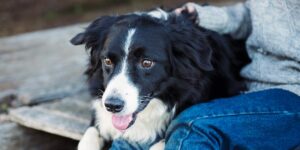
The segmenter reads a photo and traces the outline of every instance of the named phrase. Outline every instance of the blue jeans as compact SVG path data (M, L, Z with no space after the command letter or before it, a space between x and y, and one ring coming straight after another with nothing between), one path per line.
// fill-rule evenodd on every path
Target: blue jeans
M300 145L300 97L290 92L278 89L272 89L263 91L245 94L234 97L220 99L209 102L196 105L189 108L183 112L172 122L167 131L166 138L166 150L194 150L198 149L205 150L207 149L212 150L244 149L263 150L272 150L276 149L281 150L294 149ZM144 147L140 145L137 147L130 143L123 142L122 144L123 148L132 149L148 149L149 145L146 144ZM116 145L113 144L112 149L114 149L120 145L116 141Z

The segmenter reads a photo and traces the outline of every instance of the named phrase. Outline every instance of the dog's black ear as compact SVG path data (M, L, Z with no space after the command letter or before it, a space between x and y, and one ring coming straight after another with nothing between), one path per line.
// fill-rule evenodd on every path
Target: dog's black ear
M85 33L80 33L78 34L69 41L74 45L79 45L84 43L84 41Z
M204 31L200 28L195 25L190 21L186 19L182 18L175 18L178 19L170 23L169 37L171 41L171 56L172 56L171 60L175 67L180 68L182 72L190 73L194 70L211 71L213 70L213 66L211 62L212 54L212 50L207 39Z
M93 96L98 96L100 91L103 91L104 89L103 83L102 64L100 57L100 54L103 48L104 43L111 27L116 21L118 17L116 16L104 16L94 21L88 26L84 32L78 34L69 41L74 45L86 44L85 45L86 49L90 49L90 54L89 63L88 67L85 73L88 77L89 88L90 92Z
M118 17L116 16L104 16L100 18L99 18L94 21L88 26L84 32L78 34L71 39L70 42L74 45L86 44L87 49L88 48L92 48L95 46L101 46L103 43L110 28L116 21Z

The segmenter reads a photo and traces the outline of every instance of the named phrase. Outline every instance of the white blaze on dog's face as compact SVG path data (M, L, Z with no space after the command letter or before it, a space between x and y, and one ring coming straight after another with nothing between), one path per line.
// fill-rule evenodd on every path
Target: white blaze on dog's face
M113 118L113 124L117 129L121 130L125 130L129 125L133 118L132 117L133 113L137 110L139 101L138 99L139 93L138 95L139 90L128 77L128 60L129 48L133 37L136 30L131 28L128 32L123 48L125 54L122 59L120 72L117 74L109 81L103 96L102 100L103 106L109 107L107 104L111 99L116 99L115 101L119 100L125 102L119 107L123 107L122 108L119 113L118 110L109 110L113 112L117 112ZM110 107L115 107L116 106L112 106ZM110 108L113 109L115 108Z
M151 97L157 84L162 78L166 76L166 71L161 71L161 78L157 77L156 70L162 70L166 68L159 64L167 61L167 53L161 49L165 48L163 44L156 41L163 39L158 39L154 36L146 35L152 32L143 29L119 27L114 31L112 31L106 40L106 44L102 54L102 63L106 85L105 90L103 94L102 101L103 106L109 111L113 113L112 120L114 127L121 131L125 130L134 123L137 114L145 108L147 104L154 97ZM149 42L157 42L154 44ZM154 45L158 45L158 47L152 46ZM157 66L153 66L157 63Z

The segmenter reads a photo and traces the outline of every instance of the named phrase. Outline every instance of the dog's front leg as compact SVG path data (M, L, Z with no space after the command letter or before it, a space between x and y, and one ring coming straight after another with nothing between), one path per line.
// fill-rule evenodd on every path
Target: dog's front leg
M152 145L149 150L164 150L165 146L165 140L163 139L158 142Z
M101 150L103 148L104 144L104 139L100 136L98 131L97 128L93 127L89 127L84 134L78 145L78 150Z

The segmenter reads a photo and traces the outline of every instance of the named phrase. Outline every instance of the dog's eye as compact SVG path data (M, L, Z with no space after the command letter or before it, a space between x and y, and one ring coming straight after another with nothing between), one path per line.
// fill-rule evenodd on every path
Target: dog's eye
M148 68L152 67L154 63L153 62L152 60L147 59L143 59L141 62L141 66L144 68Z
M113 64L111 60L112 59L107 58L103 58L105 59L103 60L105 65L108 66L112 66Z

